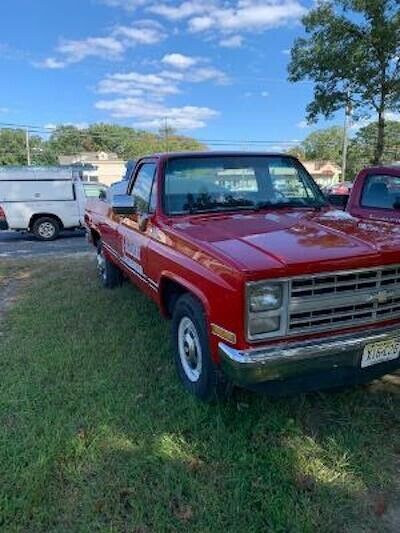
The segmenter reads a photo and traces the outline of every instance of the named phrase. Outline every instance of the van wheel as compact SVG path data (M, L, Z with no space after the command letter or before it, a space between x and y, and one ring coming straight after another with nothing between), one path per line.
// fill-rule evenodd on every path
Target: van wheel
M224 398L229 391L230 387L219 368L214 363L211 358L205 313L202 305L198 299L189 294L184 294L178 299L174 308L172 322L172 337L175 363L178 375L185 389L203 401L211 401L218 398Z
M36 238L43 241L49 241L53 240L57 238L60 232L60 225L58 221L54 218L50 217L39 217L34 223L32 227L32 231Z
M97 253L96 257L97 263L97 269L98 275L102 284L104 288L112 289L121 285L122 283L122 274L120 270L105 256L101 242L98 243L97 249Z

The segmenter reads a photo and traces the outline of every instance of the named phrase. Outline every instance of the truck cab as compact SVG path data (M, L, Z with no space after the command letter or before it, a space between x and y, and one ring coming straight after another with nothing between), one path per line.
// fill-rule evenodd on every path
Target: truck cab
M400 233L394 224L371 221L367 224L345 212L330 207L318 186L298 160L290 155L242 152L205 152L156 154L140 159L132 172L125 194L88 202L85 217L88 239L96 248L99 279L105 288L116 288L127 278L155 301L164 316L172 320L172 352L179 378L186 389L203 401L227 392L231 384L272 393L287 393L368 381L400 367Z
M346 210L353 216L365 219L400 224L400 166L393 165L367 168L361 171L356 178L347 205Z

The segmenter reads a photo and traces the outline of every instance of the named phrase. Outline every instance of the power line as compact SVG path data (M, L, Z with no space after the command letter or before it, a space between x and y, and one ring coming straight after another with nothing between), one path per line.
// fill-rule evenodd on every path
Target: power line
M196 138L177 134L176 137L185 137L213 146L227 147L228 146L262 146L273 145L283 147L301 147L303 140L249 139L218 139ZM73 132L63 131L63 135L80 136L83 138L99 138L103 140L115 140L121 142L121 134L117 132L108 132L81 130L75 129ZM38 126L25 124L5 123L0 122L0 129L6 129L17 130L34 134L44 133L50 135L58 132L55 128L49 128ZM146 134L151 132L143 132L138 133L132 130L129 137L129 141L146 141ZM330 142L318 143L319 147L330 148L342 148L341 141L336 142ZM158 136L160 141L165 141L165 129L155 134ZM400 143L398 144L386 144L386 150L400 148ZM362 145L358 144L359 147L367 149L370 146L366 144ZM169 135L169 141L173 140L174 134Z

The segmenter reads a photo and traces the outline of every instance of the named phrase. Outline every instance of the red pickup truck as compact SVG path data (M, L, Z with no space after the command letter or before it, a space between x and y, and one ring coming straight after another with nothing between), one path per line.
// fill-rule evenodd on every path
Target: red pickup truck
M367 168L361 171L356 178L348 200L346 210L354 216L373 220L400 223L400 166L382 166Z
M186 389L205 401L226 393L232 384L273 393L287 393L368 381L400 367L400 227L387 223L362 223L347 213L330 208L318 187L297 159L285 154L205 152L160 154L140 159L132 171L126 195L115 195L111 201L93 200L88 203L85 218L89 240L97 247L98 269L104 287L118 286L124 277L135 283L158 304L164 316L172 319L173 352L178 374Z

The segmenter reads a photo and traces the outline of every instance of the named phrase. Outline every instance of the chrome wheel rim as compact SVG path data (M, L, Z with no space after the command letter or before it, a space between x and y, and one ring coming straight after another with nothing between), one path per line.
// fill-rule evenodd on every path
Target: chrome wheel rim
M103 253L101 249L100 251L97 252L96 260L97 258L97 269L99 277L103 280L105 280L106 276L106 267L105 258Z
M47 239L52 238L54 235L56 230L54 225L50 222L44 222L39 225L38 230L39 236L45 239Z
M188 317L183 317L180 322L178 328L178 349L182 367L188 379L192 382L197 382L200 378L202 367L202 352L199 335L195 326L191 319Z

